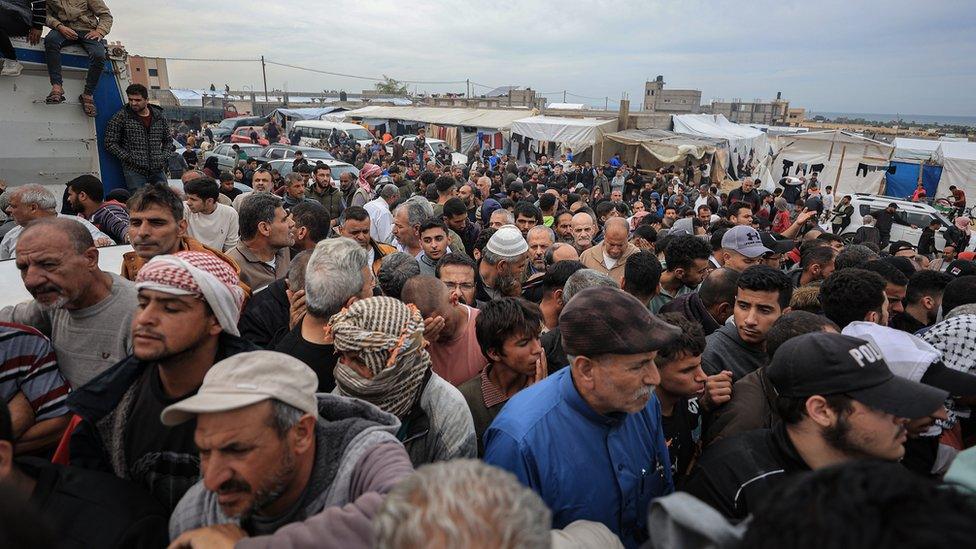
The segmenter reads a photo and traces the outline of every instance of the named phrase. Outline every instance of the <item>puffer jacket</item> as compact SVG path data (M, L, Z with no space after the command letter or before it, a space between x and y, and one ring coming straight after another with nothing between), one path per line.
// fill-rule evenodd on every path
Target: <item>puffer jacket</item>
M105 147L108 152L119 158L125 167L142 174L147 175L164 170L168 164L168 159L172 142L170 138L170 129L162 108L150 103L149 107L152 112L152 121L148 131L128 104L118 111L107 123L105 131Z
M112 27L113 18L107 5L101 0L47 0L47 14L46 25L54 29L62 25L69 27L80 35L95 30L100 31L103 36L107 36Z

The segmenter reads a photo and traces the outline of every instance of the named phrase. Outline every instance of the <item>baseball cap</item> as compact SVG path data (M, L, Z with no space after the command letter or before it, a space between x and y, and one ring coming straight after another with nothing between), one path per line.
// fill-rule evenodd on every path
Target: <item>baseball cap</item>
M956 259L949 263L945 272L954 278L958 278L964 276L976 275L976 264L975 262L962 259Z
M501 227L491 236L486 246L486 250L503 257L516 257L528 251L528 246L520 230L514 225L507 224Z
M234 410L272 399L288 404L304 412L318 415L318 406L315 394L318 386L318 376L303 362L286 354L270 351L254 351L234 355L214 364L207 373L197 394L165 408L161 414L162 424L170 426L180 424L201 413L216 413Z
M599 286L586 289L573 296L560 315L559 322L563 347L568 355L593 357L608 354L632 355L657 350L681 335L680 329L653 316L646 305L622 290L605 286Z
M735 251L747 257L752 258L758 257L764 254L772 252L772 250L763 245L762 239L760 233L755 229L751 227L743 225L739 225L730 229L723 235L721 244L724 249Z
M762 245L771 250L772 253L777 254L784 254L790 252L796 246L793 240L789 238L777 238L777 236L770 232L762 231L760 234Z
M791 338L778 348L766 370L767 376L780 397L799 398L820 395L844 394L868 406L899 417L911 419L927 416L939 408L948 396L946 391L895 376L889 368L880 350L874 343L858 338L835 333L815 332Z
M906 241L897 241L890 244L889 251L891 254L895 254L900 251L909 250L915 250L915 246L910 243Z

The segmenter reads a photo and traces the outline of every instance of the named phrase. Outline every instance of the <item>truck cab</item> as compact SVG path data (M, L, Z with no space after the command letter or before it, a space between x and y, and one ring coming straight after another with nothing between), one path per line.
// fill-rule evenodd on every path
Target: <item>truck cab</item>
M43 41L34 47L21 39L13 38L13 43L18 59L25 67L20 77L0 77L0 129L4 138L0 142L0 179L5 179L10 187L33 183L44 185L60 197L67 182L83 174L94 174L102 180L106 191L125 186L120 162L105 150L102 135L109 120L126 102L125 89L130 83L125 60L126 53L122 48L109 46L105 68L93 96L98 115L93 119L85 115L78 100L83 88L88 65L88 56L80 46L65 47L62 53L63 74L66 102L50 106L44 102L50 90Z

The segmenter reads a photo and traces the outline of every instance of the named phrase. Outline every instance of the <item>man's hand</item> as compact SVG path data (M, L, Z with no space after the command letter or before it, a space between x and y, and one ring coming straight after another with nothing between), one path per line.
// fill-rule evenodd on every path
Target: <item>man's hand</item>
M429 317L424 319L424 327L423 336L426 341L431 342L436 341L446 324L445 319L439 315L434 317Z
M91 31L85 35L85 38L91 40L100 40L105 37L101 31L96 29Z
M169 549L189 548L196 549L232 549L237 541L248 536L239 526L232 524L222 524L220 525L188 531L181 535L169 545Z
M77 33L73 30L62 24L57 30L66 38L70 40L77 40L79 37Z
M101 237L94 241L96 247L101 247L112 246L116 244L111 238Z
M534 379L532 380L530 384L533 384L542 380L546 378L548 374L547 359L545 353L543 353L538 360L536 364L536 370Z
M289 329L293 329L301 320L306 313L306 305L305 290L303 289L293 293L291 290L286 290L286 294L290 303L289 308Z
M714 409L731 400L732 390L732 382L733 376L732 372L726 370L714 375L707 377L705 383L705 390L701 404L704 409Z
M41 38L41 34L42 30L40 29L36 29L32 28L28 34L28 42L32 45L38 44Z

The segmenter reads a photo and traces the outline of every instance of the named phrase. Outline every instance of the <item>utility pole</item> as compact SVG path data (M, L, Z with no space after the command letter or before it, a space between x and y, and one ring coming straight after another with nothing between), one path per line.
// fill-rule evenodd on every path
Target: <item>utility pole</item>
M466 79L466 97L470 99L471 95L470 90L470 79Z
M603 110L607 111L608 109L608 96L605 96L605 109Z
M269 101L267 85L266 76L265 59L263 55L261 56L262 72L263 78L264 92L266 103L270 102Z
M566 103L567 99L567 92L568 91L564 90L563 95L563 103Z

